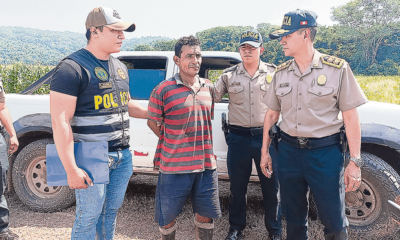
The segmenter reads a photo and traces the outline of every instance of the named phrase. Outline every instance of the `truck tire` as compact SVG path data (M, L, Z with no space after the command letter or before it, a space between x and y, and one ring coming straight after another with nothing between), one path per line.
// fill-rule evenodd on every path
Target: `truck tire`
M361 155L365 162L362 168L362 181L359 189L355 191L346 193L345 200L345 212L350 224L350 230L362 239L370 239L374 238L381 239L392 237L399 232L400 226L392 219L392 215L388 208L388 200L395 200L400 194L400 177L393 168L384 161L376 156L362 151Z
M51 187L47 186L46 161L46 145L54 143L52 139L40 139L42 140L37 140L24 147L17 156L14 163L12 173L13 186L16 193L20 200L32 210L44 212L52 212L64 209L75 203L75 192L67 186Z

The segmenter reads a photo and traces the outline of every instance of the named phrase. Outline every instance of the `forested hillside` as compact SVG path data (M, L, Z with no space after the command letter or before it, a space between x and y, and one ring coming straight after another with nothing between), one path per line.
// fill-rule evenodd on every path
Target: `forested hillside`
M84 34L72 32L63 32L39 30L35 29L19 27L0 27L0 64L8 64L16 62L22 62L30 64L56 65L61 59L86 45L86 38ZM169 38L163 37L142 37L125 40L122 47L123 50L135 50L136 47L141 44L150 44L156 41L165 40L169 40Z
M400 53L400 0L354 0L342 6L332 9L331 18L339 24L332 26L319 26L314 46L323 53L343 58L350 63L351 67L356 74L369 75L399 75ZM54 65L64 57L84 46L87 42L84 34L65 32L46 31L19 27L0 27L0 64L7 64L16 62L33 63L39 63L45 65ZM240 33L254 27L248 26L230 26L226 27L216 27L196 33L202 44L202 50L215 51L237 51ZM121 50L161 51L173 50L176 40L163 37L143 37L125 40ZM280 27L266 23L260 23L255 28L263 35L265 51L261 58L265 61L278 64L290 59L284 56L281 46L277 40L271 41L267 35Z

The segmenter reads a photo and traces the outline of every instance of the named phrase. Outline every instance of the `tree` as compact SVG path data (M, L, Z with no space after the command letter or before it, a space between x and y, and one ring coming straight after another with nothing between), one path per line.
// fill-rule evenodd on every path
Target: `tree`
M217 27L206 30L196 33L197 38L199 38L201 45L202 50L207 51L227 51L234 52L238 50L238 47L241 33L247 30L253 29L253 27L247 26L231 26L227 27Z
M331 19L334 21L338 21L340 25L345 26L354 32L354 37L358 38L361 44L358 46L362 47L363 58L360 63L370 67L377 62L377 54L380 47L389 44L393 46L399 46L400 42L387 41L392 35L400 32L400 0L354 0L340 7L332 8L332 15Z
M143 45L139 45L133 50L136 51L154 51L154 48L147 44L141 44Z
M173 39L174 40L163 40L157 41L152 44L154 49L154 50L159 51L174 51L177 40Z

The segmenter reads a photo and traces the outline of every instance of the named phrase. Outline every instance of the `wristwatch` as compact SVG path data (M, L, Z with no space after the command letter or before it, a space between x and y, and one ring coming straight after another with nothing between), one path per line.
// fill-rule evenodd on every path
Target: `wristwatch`
M354 157L350 156L348 157L349 161L353 161L356 165L358 167L362 167L364 165L364 161L361 157L359 158Z

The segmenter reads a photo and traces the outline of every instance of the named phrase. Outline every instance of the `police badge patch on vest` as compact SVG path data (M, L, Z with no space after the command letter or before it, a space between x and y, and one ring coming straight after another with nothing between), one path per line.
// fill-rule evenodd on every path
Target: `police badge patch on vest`
M107 81L108 79L108 75L107 71L103 68L99 67L96 67L94 70L95 73L97 78L103 81Z
M126 78L126 76L124 72L120 67L117 71L118 75L123 79L125 80Z
M107 89L112 88L112 82L106 82L102 83L99 83L99 89Z

